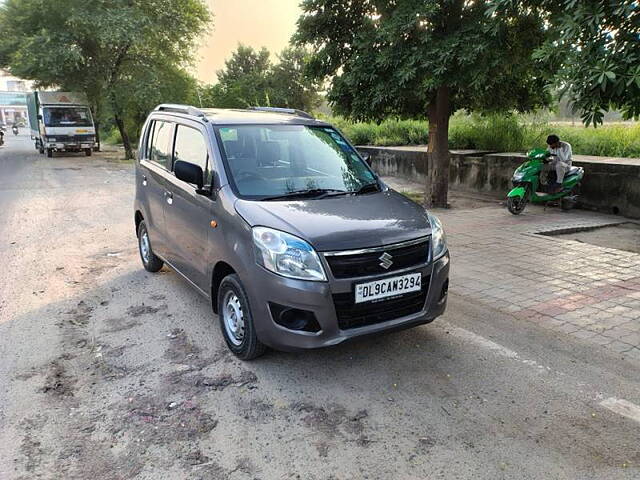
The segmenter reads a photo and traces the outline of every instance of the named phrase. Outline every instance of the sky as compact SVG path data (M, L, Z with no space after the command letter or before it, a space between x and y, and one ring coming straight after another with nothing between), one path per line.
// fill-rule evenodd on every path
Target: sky
M300 13L299 0L205 0L214 16L210 32L201 38L195 73L199 80L206 83L215 82L216 78L215 72L224 66L224 61L229 58L239 43L259 49L264 46L273 54L282 50L288 43L296 28L296 22Z

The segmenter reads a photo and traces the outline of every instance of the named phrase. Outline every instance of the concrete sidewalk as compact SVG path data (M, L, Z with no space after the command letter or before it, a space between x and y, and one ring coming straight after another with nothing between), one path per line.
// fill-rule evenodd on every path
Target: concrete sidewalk
M590 228L629 221L622 217L577 210L563 212L556 208L545 209L530 204L521 216L512 216L501 206L489 203L482 203L477 207L434 211L444 223L452 256L451 291L484 303L503 312L509 313L517 320L534 322L551 329L601 345L640 361L640 254L540 234L549 231ZM398 190L415 191L417 184L401 182L387 176L384 181Z

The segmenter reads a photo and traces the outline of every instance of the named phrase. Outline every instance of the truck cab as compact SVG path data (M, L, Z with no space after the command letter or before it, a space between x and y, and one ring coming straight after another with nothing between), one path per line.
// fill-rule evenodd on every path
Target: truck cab
M95 127L87 99L84 94L69 92L33 92L28 99L28 106L32 137L35 141L35 147L42 153L46 152L47 156L52 157L54 152L79 152L84 151L87 156L91 155L93 151L98 149Z

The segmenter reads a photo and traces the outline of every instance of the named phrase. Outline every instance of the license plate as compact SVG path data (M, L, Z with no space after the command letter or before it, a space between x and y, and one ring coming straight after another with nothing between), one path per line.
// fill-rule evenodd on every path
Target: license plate
M421 273L418 272L394 277L387 278L370 282L355 285L355 303L361 303L385 298L400 295L411 292L418 291L421 289Z

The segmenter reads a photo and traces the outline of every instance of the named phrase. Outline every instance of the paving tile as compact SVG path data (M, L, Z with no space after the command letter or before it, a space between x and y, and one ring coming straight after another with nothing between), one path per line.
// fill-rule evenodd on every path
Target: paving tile
M452 291L485 303L512 315L515 321L528 321L619 352L640 347L640 254L539 235L538 232L577 227L591 227L619 222L621 218L598 213L575 210L569 215L532 206L516 221L501 208L485 208L481 219L476 210L451 210L439 213L446 228L455 263L452 273ZM634 351L628 355L639 355Z

